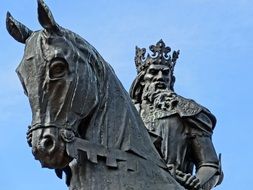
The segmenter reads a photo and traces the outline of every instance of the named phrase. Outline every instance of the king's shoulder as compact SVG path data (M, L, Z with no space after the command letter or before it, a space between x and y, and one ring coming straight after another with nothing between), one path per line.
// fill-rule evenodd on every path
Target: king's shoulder
M185 98L181 96L176 94L175 99L177 100L177 104L176 108L177 112L181 117L185 117L187 118L189 117L202 123L208 126L212 129L215 127L216 123L216 119L214 115L205 107L201 105L195 101L191 99Z

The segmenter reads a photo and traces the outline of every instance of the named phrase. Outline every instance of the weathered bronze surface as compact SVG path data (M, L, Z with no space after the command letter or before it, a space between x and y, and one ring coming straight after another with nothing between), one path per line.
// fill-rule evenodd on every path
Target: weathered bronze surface
M24 88L25 93L29 99L32 112L32 121L28 131L28 141L35 159L40 161L41 165L48 168L55 169L57 175L61 178L63 173L66 173L67 184L71 190L133 190L180 190L185 189L171 176L165 163L155 148L143 123L130 98L111 68L93 46L76 34L58 25L55 21L51 12L42 0L38 0L38 19L44 29L37 31L32 31L16 20L8 12L6 22L8 33L18 41L25 44L25 52L23 58L16 71Z
M199 189L208 190L222 182L223 174L221 170L220 160L217 156L211 139L216 122L215 118L208 109L198 104L194 101L180 96L174 92L174 87L175 77L173 74L174 67L180 51L173 51L172 56L167 54L171 52L170 47L166 47L164 42L161 40L155 45L149 46L153 54L145 57L146 49L136 47L136 53L135 62L138 74L131 87L130 94L148 130L156 148L164 160L172 175L175 179L187 189ZM196 172L192 172L195 166Z

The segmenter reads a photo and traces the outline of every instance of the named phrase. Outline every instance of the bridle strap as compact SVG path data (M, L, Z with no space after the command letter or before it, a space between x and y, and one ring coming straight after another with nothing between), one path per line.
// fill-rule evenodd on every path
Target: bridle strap
M64 141L67 143L69 143L73 141L76 136L76 132L74 131L72 127L68 126L64 126L50 125L45 126L36 124L32 126L33 127L28 126L28 133L27 133L28 135L32 133L34 131L38 129L55 128L59 130L59 133L63 140Z
M50 125L46 125L46 126L38 124L35 124L31 126L28 126L29 130L28 132L30 133L38 129L53 128L61 129L70 131L74 133L76 133L71 126L64 126Z

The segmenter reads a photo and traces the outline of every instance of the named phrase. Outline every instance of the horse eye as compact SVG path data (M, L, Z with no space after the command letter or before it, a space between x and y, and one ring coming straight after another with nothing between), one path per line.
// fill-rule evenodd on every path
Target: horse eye
M55 79L64 77L66 75L67 71L67 64L65 60L63 59L56 59L52 61L50 67L49 72L49 76L51 79Z

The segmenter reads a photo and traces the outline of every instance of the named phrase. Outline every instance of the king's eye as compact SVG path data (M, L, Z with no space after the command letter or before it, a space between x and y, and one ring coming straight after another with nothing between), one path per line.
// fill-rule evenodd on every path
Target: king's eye
M148 73L152 75L154 75L158 74L158 71L160 70L153 69L149 69Z
M65 59L61 58L56 58L52 60L50 66L49 71L49 75L50 79L56 79L64 77L67 74L68 70L68 65Z
M166 69L162 71L163 75L169 75L170 74L170 70L168 69Z

